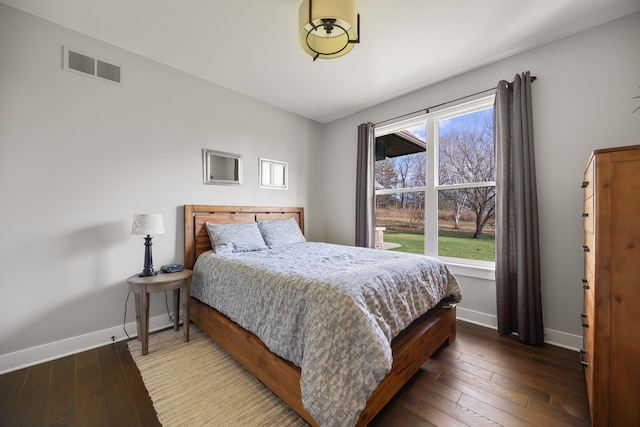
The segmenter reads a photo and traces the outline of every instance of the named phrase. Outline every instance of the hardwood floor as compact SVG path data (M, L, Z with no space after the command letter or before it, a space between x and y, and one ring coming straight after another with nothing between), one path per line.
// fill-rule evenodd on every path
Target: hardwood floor
M457 338L450 346L441 348L383 410L371 425L376 426L497 426L590 426L590 420L585 380L578 353L549 345L539 347L524 345L515 336L501 337L493 330L458 321Z
M123 341L9 373L0 376L0 426L74 426L81 427L116 426L120 427L137 426L160 426L154 409L139 372L128 350L126 342Z
M385 408L371 424L376 427L389 426L405 427L414 426L589 426L590 422L584 377L577 352L546 345L537 347L523 345L514 337L501 337L493 330L458 321L457 339L449 346L439 350ZM0 376L0 426L159 426L152 404L125 342L120 342Z

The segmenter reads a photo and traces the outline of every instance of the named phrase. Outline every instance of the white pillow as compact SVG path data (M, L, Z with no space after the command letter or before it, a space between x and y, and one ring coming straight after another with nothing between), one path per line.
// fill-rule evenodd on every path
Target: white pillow
M214 224L206 222L205 226L210 239L213 250L217 253L226 253L243 252L264 250L268 249L259 230L256 222L232 224Z
M304 243L306 240L294 218L291 217L283 220L278 220L258 221L258 227L266 244L270 248L275 248L297 243Z

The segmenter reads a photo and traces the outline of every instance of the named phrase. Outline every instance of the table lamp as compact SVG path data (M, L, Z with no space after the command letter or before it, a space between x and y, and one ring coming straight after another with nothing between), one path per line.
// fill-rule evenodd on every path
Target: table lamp
M157 274L153 267L151 245L152 247L152 234L162 234L165 232L163 224L162 214L134 214L131 235L146 235L145 240L145 246L144 269L138 276L142 277L147 276L152 276Z

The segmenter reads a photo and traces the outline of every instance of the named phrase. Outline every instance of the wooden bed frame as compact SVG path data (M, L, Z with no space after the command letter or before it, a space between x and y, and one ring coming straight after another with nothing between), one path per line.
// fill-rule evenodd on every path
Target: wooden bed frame
M300 388L300 369L290 362L270 352L258 337L244 329L216 310L190 296L189 311L190 320L199 327L310 424L317 427L316 422L303 407ZM456 333L456 316L455 305L450 305L443 301L436 307L414 322L392 342L393 365L391 370L368 399L367 404L358 421L357 426L366 426L438 348L453 341ZM197 256L212 248L205 227L205 222L216 223L243 223L264 220L295 218L304 234L304 208L234 206L184 205L185 247L184 259L186 268L193 269Z

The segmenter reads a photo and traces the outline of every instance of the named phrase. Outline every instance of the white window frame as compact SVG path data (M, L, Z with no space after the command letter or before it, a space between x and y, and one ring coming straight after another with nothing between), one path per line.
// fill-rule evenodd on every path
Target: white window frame
M446 185L439 185L438 149L439 133L438 122L493 106L495 95L489 95L433 112L420 114L407 119L374 128L375 138L423 124L426 126L426 151L427 167L426 186L421 187L401 188L375 190L375 195L406 193L425 191L424 241L425 247L425 255L437 257L450 266L455 274L491 280L495 280L495 261L488 261L438 256L438 192L442 190L461 188L475 188L491 186L495 187L495 181Z

